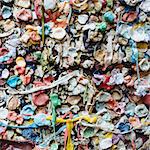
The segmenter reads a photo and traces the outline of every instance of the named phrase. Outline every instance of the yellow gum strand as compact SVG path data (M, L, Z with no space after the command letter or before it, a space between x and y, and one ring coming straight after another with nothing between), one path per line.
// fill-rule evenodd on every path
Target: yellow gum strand
M66 119L60 118L56 118L56 123L66 123L66 126L68 133L67 145L66 149L69 150L74 150L74 146L72 142L71 135L71 134L73 127L73 122L75 122L83 119L84 120L90 123L95 123L97 120L97 116L89 117L91 116L79 116L79 117L72 119ZM52 116L49 116L45 119L49 120L52 120ZM110 132L107 136L107 138L112 136Z
M68 119L66 123L66 125L68 133L67 146L67 150L74 150L74 146L72 142L71 135L71 134L73 127L73 123L71 119Z
M97 116L92 117L88 116L80 116L78 117L73 119L69 119L57 118L56 121L58 123L65 123L69 120L73 122L75 122L79 120L83 120L82 119L90 123L95 123L97 120ZM49 120L52 120L52 116L49 116L45 119Z

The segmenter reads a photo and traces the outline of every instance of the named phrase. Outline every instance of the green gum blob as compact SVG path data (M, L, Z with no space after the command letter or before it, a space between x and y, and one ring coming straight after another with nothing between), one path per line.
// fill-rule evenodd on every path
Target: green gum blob
M41 51L35 51L37 52L33 52L35 53L33 54L36 59L39 60L41 59Z
M104 15L104 17L105 21L109 23L113 23L115 18L115 15L111 12L106 12Z
M101 32L105 32L107 27L107 26L106 22L101 22L101 23L97 25L97 27Z
M84 130L83 135L85 138L93 137L95 133L94 132L94 128L90 127L88 127Z
M52 143L50 147L50 150L58 150L58 144L56 143Z
M107 6L111 8L113 7L113 0L106 0L107 2Z
M55 94L51 94L50 97L52 105L52 125L55 131L56 117L56 108L61 105L61 103L60 99L59 99L57 94L53 93Z
M59 99L57 94L53 93L55 94L51 94L50 97L51 101L53 106L56 107L61 105L61 103L60 99Z

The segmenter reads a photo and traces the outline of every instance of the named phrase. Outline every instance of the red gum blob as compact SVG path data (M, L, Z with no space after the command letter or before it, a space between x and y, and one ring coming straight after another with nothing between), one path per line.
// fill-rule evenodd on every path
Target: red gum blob
M143 102L149 106L150 106L150 94L147 95L142 98Z

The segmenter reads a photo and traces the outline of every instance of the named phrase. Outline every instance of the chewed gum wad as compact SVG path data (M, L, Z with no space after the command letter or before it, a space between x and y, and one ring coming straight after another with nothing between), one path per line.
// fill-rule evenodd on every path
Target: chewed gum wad
M90 150L148 150L150 143L150 113L149 109L150 105L150 0L1 0L0 3L0 146L2 150L14 149L43 150L79 150L83 149Z

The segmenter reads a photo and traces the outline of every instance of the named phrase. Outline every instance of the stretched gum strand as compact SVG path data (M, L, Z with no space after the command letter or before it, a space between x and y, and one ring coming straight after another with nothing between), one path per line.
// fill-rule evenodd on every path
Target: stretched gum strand
M90 123L95 123L96 122L98 117L96 116L92 117L85 115L84 116L80 116L76 118L70 119L57 118L56 121L58 123L65 123L69 121L74 122L78 121L79 120L83 120L81 119L85 120ZM52 116L49 116L45 119L49 120L52 120Z

